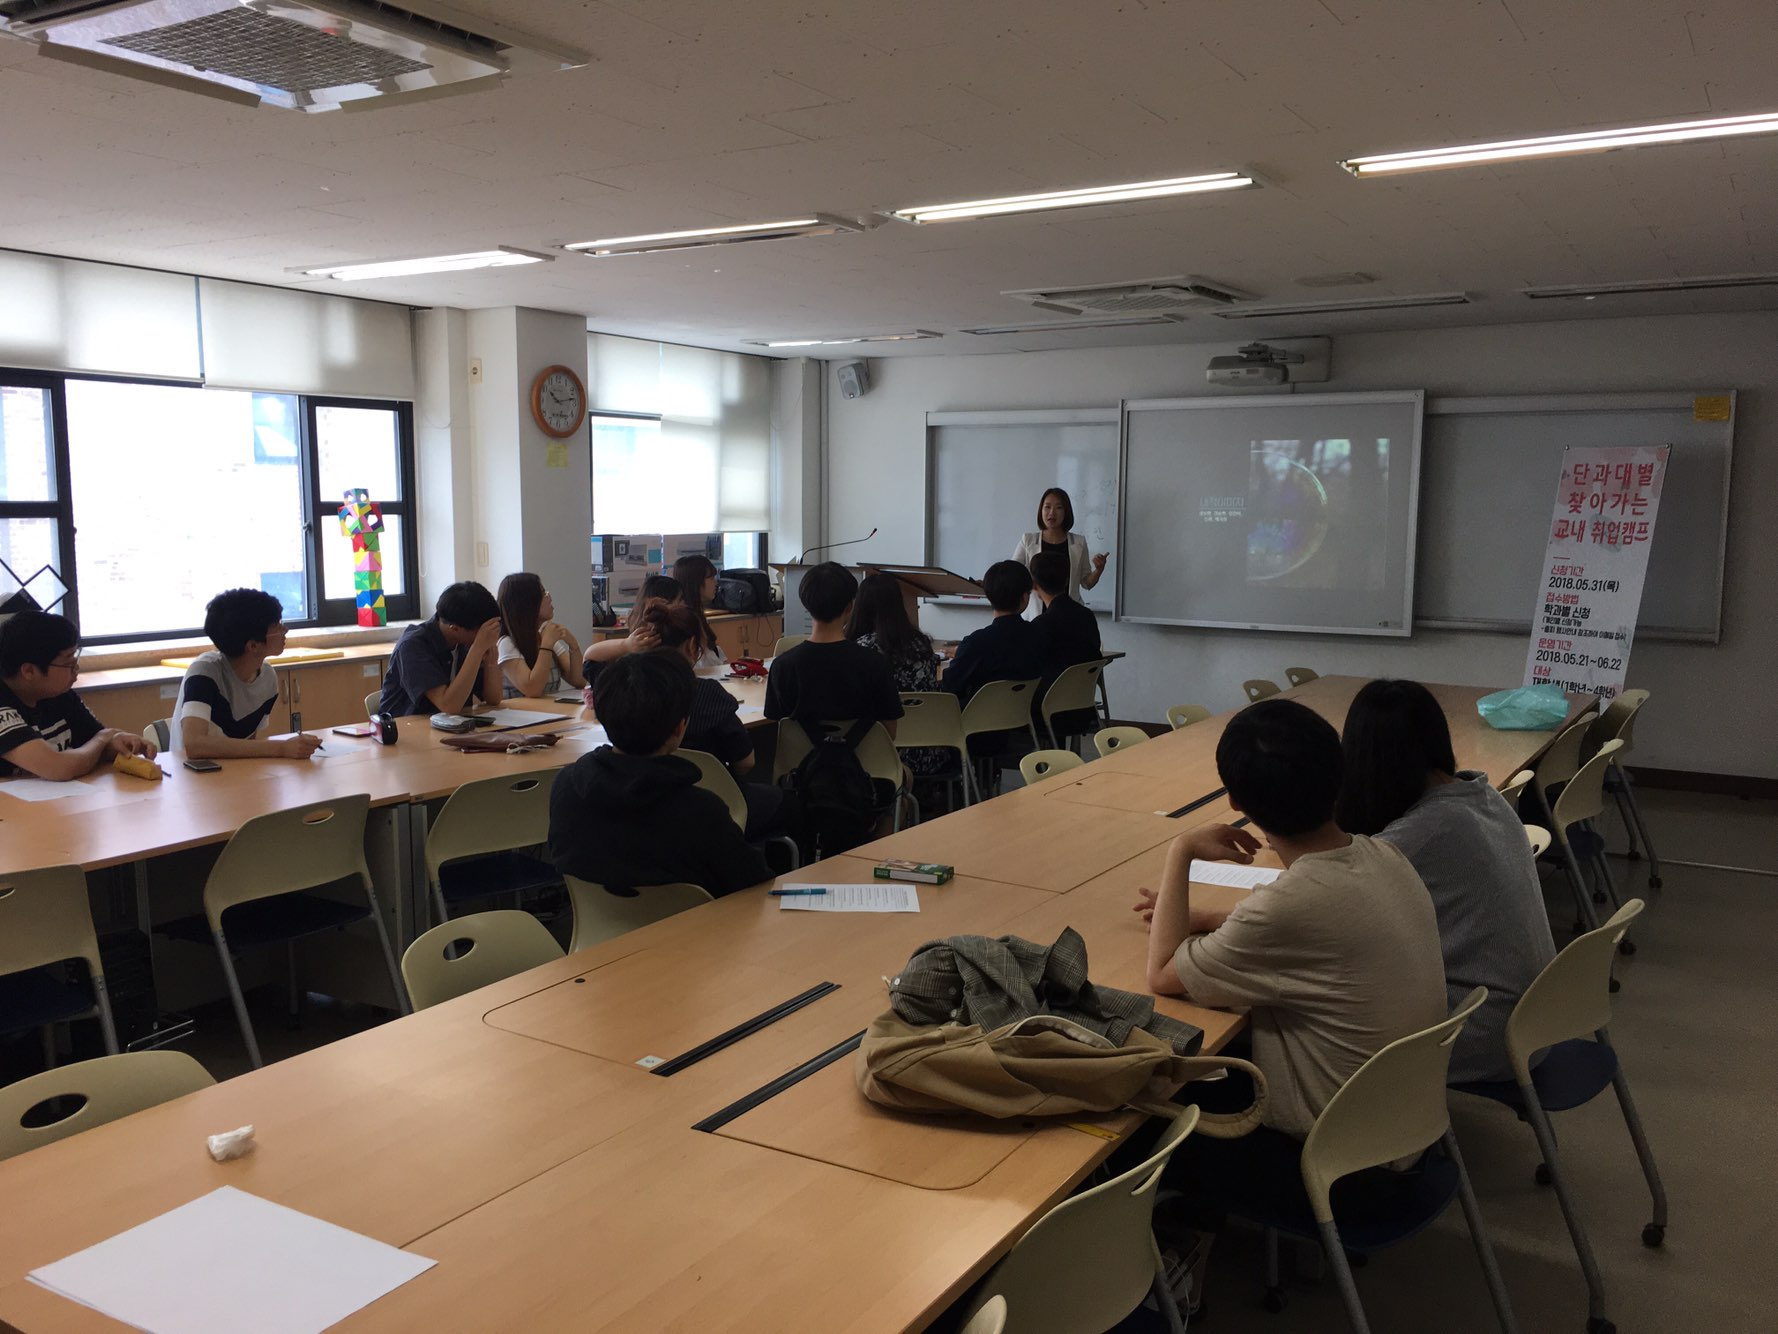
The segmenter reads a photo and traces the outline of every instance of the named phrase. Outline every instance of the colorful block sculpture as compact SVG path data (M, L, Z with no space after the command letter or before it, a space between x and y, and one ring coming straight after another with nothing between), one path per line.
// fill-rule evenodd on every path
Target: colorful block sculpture
M370 501L366 488L345 490L343 503L338 512L342 533L351 538L355 563L354 584L359 626L378 627L386 625L387 613L384 595L380 539L384 521L378 505Z

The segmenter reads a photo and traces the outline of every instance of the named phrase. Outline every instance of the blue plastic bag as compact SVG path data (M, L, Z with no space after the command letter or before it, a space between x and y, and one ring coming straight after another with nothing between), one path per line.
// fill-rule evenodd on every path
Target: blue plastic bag
M1492 727L1498 730L1552 731L1565 721L1569 712L1568 698L1558 686L1544 684L1502 690L1483 697L1477 701L1478 714Z

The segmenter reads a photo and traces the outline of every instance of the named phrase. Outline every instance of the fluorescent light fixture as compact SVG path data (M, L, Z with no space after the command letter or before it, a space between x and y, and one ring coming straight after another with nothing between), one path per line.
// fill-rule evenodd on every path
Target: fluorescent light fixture
M893 216L919 224L972 219L991 216L1102 205L1253 187L1259 183L1251 174L1229 171L1181 178L1166 179L907 208L893 210Z
M1340 166L1359 177L1535 158L1610 151L1629 147L1675 143L1778 132L1778 112L1752 115L1629 127L1605 131L1594 131L1358 157L1341 161Z
M1471 303L1469 295L1463 291L1399 296L1383 296L1337 301L1257 305L1248 305L1216 310L1211 313L1222 319L1250 319L1274 316L1292 316L1459 305Z
M1176 326L1183 322L1183 317L1163 315L1147 315L1095 320L1087 319L966 328L959 332L978 336L1058 332L1152 326Z
M753 339L741 340L749 345L780 349L912 341L940 338L943 333L927 330L915 330L910 332L836 337L781 340L765 340Z
M481 251L426 257L365 262L292 270L309 277L329 278L341 281L352 281L525 265L550 261L553 256L503 246Z
M799 237L817 237L865 230L859 224L820 213L804 217L778 221L606 238L566 244L562 249L599 256L622 254L641 254L718 245Z
M1652 293L1662 293L1778 286L1778 273L1722 275L1615 283L1553 286L1522 289L1522 295L1533 300L1556 299L1591 299L1600 296Z

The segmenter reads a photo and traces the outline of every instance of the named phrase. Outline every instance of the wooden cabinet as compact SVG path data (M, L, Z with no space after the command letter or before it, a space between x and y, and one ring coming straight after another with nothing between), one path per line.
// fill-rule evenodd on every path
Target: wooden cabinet
M782 631L782 616L777 614L754 616L727 616L712 618L711 622L718 644L727 658L747 657L763 659L771 656L777 639Z
M78 680L75 685L83 703L104 726L140 734L155 720L170 718L176 706L180 680L177 676L169 681L155 681L93 689L82 689Z
M273 731L307 730L314 731L363 722L365 718L364 697L379 688L387 658L357 658L324 662L287 670L283 674L283 705L289 710L282 724L274 718Z

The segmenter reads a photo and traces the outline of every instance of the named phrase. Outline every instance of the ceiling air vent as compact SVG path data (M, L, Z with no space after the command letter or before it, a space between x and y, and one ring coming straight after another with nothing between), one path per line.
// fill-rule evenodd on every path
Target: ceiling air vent
M1251 294L1196 275L1181 276L1096 285L1010 291L1001 293L1045 310L1072 315L1122 315L1163 314L1183 317L1195 313L1213 311L1253 299Z
M510 73L584 65L586 57L492 23L427 4L424 12L369 0L0 0L0 30L37 44L41 55L251 105L267 105L313 112L343 108L358 109L479 88Z

